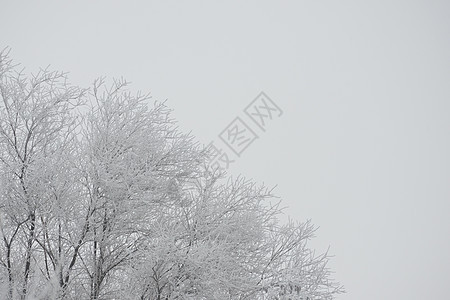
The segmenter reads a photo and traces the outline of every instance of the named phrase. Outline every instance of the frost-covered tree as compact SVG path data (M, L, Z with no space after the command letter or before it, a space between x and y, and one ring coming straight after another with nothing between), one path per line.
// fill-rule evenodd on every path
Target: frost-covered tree
M29 79L21 72L17 72L5 51L0 56L0 160L1 164L0 227L2 243L0 247L0 263L3 267L1 271L4 295L8 299L26 299L30 287L49 274L49 263L47 253L40 248L40 243L44 245L45 238L50 237L50 232L55 230L47 227L48 218L57 218L56 213L49 216L49 211L56 210L55 206L60 206L62 212L70 212L70 207L62 202L71 201L71 185L63 177L72 170L61 167L70 163L73 147L73 134L78 119L73 110L82 103L84 91L68 85L64 73L42 70Z
M343 289L330 278L327 254L316 255L306 244L316 229L309 223L281 223L278 219L282 211L271 190L240 177L234 179L207 167L208 152L200 147L191 135L180 132L164 103L149 104L149 95L129 92L126 80L118 80L108 84L99 78L88 90L68 85L66 74L45 69L29 77L18 71L5 49L0 56L0 298L11 300L22 299L129 299L331 299Z

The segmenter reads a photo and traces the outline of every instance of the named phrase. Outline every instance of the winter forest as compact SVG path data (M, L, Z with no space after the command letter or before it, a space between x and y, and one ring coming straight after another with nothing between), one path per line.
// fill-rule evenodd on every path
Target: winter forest
M332 272L327 268L328 253L317 253L307 245L317 228L309 221L281 222L282 204L271 189L241 177L232 177L207 166L208 151L189 134L182 133L164 102L151 102L149 95L132 91L125 80L97 80L87 89L70 85L66 73L44 69L29 76L18 63L13 62L8 48L0 53L0 299L14 300L93 299L143 300L164 299L277 299L327 300L342 292L343 287L332 279Z

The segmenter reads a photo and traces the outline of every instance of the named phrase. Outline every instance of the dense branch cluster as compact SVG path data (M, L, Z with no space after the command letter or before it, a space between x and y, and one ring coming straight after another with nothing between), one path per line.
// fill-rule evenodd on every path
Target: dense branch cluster
M272 191L242 178L230 178L205 166L208 154L197 144L191 135L180 133L170 115L170 110L161 102L148 106L149 95L129 93L126 81L118 80L107 86L101 78L88 90L68 85L66 74L45 69L32 76L24 76L10 60L7 51L2 51L0 58L0 299L80 299L125 299L331 299L343 289L330 279L330 272L327 267L328 254L316 255L306 245L316 229L309 223L281 223L277 220L282 211Z

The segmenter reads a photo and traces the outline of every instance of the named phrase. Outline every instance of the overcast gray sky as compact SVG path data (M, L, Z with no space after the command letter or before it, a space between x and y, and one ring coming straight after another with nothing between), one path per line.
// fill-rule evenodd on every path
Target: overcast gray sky
M339 300L420 299L448 299L450 291L450 78L450 1L229 1L220 3L213 1L121 1L2 1L0 12L0 47L11 46L11 56L31 72L50 64L53 69L69 71L73 83L88 86L97 76L124 77L132 82L135 90L151 91L155 100L167 99L181 128L194 134L201 143L220 142L218 135L238 115L250 126L254 126L242 111L262 90L283 110L283 114L269 123L265 132L255 130L258 137L229 168L229 174L242 174L270 186L278 184L276 193L283 198L289 214L297 220L311 219L320 228L312 245L322 251L330 245L334 257L330 265L336 272L335 277L345 285L348 293L340 296Z

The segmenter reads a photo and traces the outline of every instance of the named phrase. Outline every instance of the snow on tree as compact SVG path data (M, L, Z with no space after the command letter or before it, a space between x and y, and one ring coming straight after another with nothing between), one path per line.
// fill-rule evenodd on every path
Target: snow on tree
M208 153L188 134L184 134L178 129L165 104L157 102L149 106L149 95L129 92L127 81L117 80L109 84L99 78L88 90L69 85L66 74L45 69L28 77L13 64L7 49L0 54L0 299L43 299L130 299L332 299L344 289L331 279L327 254L316 255L307 245L316 230L309 221L302 223L277 221L283 209L271 190L240 177L232 178L207 167Z

